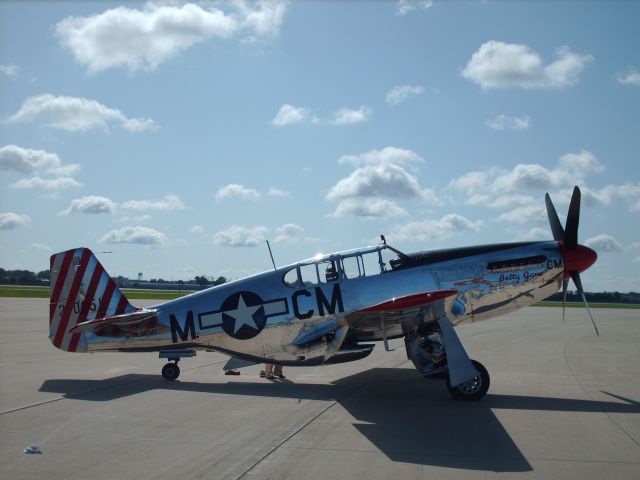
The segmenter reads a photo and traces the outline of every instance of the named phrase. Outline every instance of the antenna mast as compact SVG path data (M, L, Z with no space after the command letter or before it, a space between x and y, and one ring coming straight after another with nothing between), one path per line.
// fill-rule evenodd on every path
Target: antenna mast
M267 245L272 262L275 271L277 269L272 252L270 245L268 240L265 240Z

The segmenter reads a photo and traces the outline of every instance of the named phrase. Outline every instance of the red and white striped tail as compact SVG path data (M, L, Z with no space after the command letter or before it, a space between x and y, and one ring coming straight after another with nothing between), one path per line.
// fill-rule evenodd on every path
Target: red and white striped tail
M118 288L113 280L94 255L88 248L78 248L55 254L50 258L51 283L50 304L50 326L49 339L58 349L74 352L87 352L87 342L83 333L69 333L70 329L80 322L133 312L137 309L132 306Z

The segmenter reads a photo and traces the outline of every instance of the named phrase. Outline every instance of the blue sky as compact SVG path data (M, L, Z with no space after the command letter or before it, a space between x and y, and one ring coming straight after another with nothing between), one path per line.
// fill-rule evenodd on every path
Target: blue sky
M52 253L84 244L97 253L112 275L189 279L198 274L236 278L271 267L264 240L270 239L277 264L373 243L381 232L400 250L410 251L551 237L544 209L544 194L549 191L562 218L574 184L584 191L579 239L599 252L599 260L582 278L587 290L640 291L640 164L640 97L639 4L635 2L242 2L230 3L196 2L2 2L0 15L0 266L44 270Z

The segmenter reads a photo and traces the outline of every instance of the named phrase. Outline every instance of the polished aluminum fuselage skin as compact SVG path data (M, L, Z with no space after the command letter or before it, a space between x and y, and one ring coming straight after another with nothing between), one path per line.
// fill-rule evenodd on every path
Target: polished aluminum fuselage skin
M395 268L383 263L380 270L348 278L342 267L342 260L365 254L388 253L388 246L381 245L332 254L280 268L211 288L146 309L157 313L154 321L129 330L126 336L110 337L90 332L84 334L88 351L156 351L186 349L198 349L220 351L240 358L293 365L323 364L340 349L343 341L353 344L403 336L402 321L381 322L364 320L353 313L398 297L442 290L457 290L452 302L448 301L447 317L453 325L487 319L513 311L544 299L558 290L564 277L563 258L556 241L548 241L476 247L418 254L396 264ZM299 269L317 264L323 267L333 260L338 268L336 280L321 277L315 282L285 283L285 275L292 276Z

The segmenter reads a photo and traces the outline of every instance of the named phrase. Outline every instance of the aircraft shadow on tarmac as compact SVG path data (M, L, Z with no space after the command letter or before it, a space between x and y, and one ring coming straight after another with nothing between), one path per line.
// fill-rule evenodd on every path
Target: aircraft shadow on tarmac
M169 390L238 395L330 401L336 401L350 413L357 422L353 426L391 460L407 463L496 472L519 472L533 469L492 411L498 409L581 412L640 413L640 403L605 391L618 402L542 397L487 394L480 402L451 401L443 380L424 380L411 369L374 368L335 381L329 384L298 384L289 381L272 383L257 379L245 382L240 377L229 383L204 383L184 381L167 382L157 375L129 374L102 380L51 379L44 382L39 391L61 393L67 398L89 401L108 401L153 390Z

